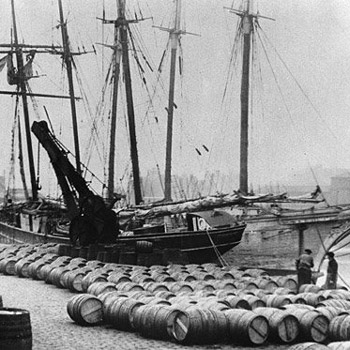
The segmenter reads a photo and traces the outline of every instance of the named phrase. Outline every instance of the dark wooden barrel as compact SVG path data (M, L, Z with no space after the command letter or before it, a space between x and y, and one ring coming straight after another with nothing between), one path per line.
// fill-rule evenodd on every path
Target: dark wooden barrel
M268 337L270 330L268 321L266 317L255 313L252 311L240 309L234 309L225 311L228 322L229 336L232 341L237 342L245 343L246 344L261 345L265 343Z
M32 332L29 312L25 310L13 308L2 308L0 311L0 346L1 350L32 350Z
M86 326L91 326L100 324L103 320L103 309L102 311L103 304L101 300L94 296L89 294L81 294L73 297L68 301L67 306L67 311L72 320L81 325Z

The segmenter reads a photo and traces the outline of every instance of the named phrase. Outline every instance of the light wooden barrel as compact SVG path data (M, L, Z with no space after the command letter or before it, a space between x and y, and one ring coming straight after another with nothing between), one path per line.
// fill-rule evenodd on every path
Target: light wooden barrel
M105 321L110 324L115 328L119 330L129 331L133 330L132 321L134 317L134 313L136 312L138 308L139 308L145 305L141 302L135 299L129 298L119 297L111 301L105 309L104 316Z
M84 276L81 282L82 291L87 292L88 287L93 283L96 282L107 282L107 278L108 274L106 273L100 272L96 270L91 272L90 272Z
M317 293L323 289L319 286L312 284L302 284L299 289L299 293Z
M289 296L283 295L276 295L272 294L270 295L266 295L266 296L262 298L265 302L267 307L271 307L280 308L284 306L284 305L291 304L291 298L290 300Z
M86 294L81 294L73 297L68 301L67 306L67 310L68 314L72 320L81 325L86 326L91 326L100 324L103 320L103 312L102 307L103 305L101 300L96 297L92 295Z
M329 350L329 347L325 345L313 342L304 342L306 343L295 344L288 348L288 350L327 350L327 349Z
M80 293L84 292L83 286L82 285L82 281L83 279L87 274L88 273L92 271L87 268L82 268L84 269L80 269L72 270L63 275L61 282L63 286L73 292L77 292Z
M252 310L259 307L264 307L266 306L266 302L262 299L254 295L242 295L242 298L246 300L249 304Z
M251 310L252 308L248 301L245 299L241 297L237 296L227 296L224 300L229 304L231 308Z
M117 290L115 284L110 282L95 282L91 284L90 284L87 290L87 293L97 296L101 294L107 292L112 291L112 292Z
M228 326L227 319L223 312L203 308L193 305L185 308L184 312L176 316L173 323L173 328L172 335L175 340L182 344L209 344L216 343L223 340L228 337Z
M321 302L322 302L326 299L325 298L323 295L316 293L309 292L305 292L303 293L299 293L298 296L303 298L305 301L305 302L307 305L316 306Z
M239 309L231 309L233 310L224 311L228 321L229 336L232 341L246 343L256 345L261 345L265 343L268 337L270 330L268 321L265 316L258 315L252 311Z
M328 348L334 350L346 350L350 349L350 341L341 341L337 342L332 342L328 344Z
M281 287L287 288L295 292L297 291L297 287L298 285L296 279L292 277L288 276L281 276L277 278L276 281L279 285Z
M328 318L330 322L333 318L334 318L340 315L344 315L348 314L349 316L349 312L345 311L344 310L344 309L337 307L325 306L321 306L323 307L318 307L314 310L322 314Z
M134 329L144 336L147 337L157 339L169 340L173 338L174 331L174 327L175 319L180 317L178 316L183 313L183 312L175 308L163 305L152 305L148 304L137 309L134 314L134 319L132 323L134 327Z
M329 321L327 317L321 314L316 311L312 311L305 309L299 308L301 309L293 308L293 314L298 320L300 324L300 334L302 339L308 341L312 341L321 343L325 341L328 337L328 333Z
M271 339L280 342L288 344L294 342L297 338L299 334L299 322L297 318L290 313L286 311L282 311L278 309L274 308L265 307L261 307L253 310L254 312L267 318L269 323Z
M345 341L350 340L350 316L348 315L341 315L332 319L329 326L329 337L331 340L338 341Z
M350 301L346 300L336 299L327 299L329 300L324 300L320 302L319 302L317 306L329 306L341 308L344 310L350 310Z

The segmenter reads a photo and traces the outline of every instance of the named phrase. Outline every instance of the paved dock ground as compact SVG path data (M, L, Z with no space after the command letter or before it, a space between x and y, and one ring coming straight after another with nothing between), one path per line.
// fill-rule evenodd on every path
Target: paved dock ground
M115 349L130 350L153 349L220 349L224 350L243 349L253 349L253 347L246 347L229 344L220 344L201 346L184 346L174 343L162 341L146 339L137 334L119 331L106 326L90 327L83 327L76 324L69 318L66 309L67 302L75 294L65 289L60 289L44 282L15 276L10 276L0 275L0 294L2 297L4 307L9 307L25 309L30 312L33 340L33 350L93 350L106 349L110 350ZM265 345L267 346L254 347L254 349L264 349L268 350L283 349L289 349L288 345Z

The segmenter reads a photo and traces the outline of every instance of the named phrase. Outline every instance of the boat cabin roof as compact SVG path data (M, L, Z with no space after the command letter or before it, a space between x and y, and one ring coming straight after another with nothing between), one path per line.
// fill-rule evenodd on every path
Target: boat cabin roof
M210 226L215 227L229 225L227 224L231 225L235 223L235 217L226 212L222 210L212 210L208 211L203 211L199 212L189 213L187 215L188 218L195 217L200 217L204 219Z

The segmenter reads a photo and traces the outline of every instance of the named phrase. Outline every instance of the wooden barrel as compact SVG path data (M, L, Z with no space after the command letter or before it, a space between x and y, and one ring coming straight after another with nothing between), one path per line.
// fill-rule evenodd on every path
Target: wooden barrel
M88 273L92 271L87 268L82 268L84 269L80 269L72 270L68 272L63 275L62 279L60 279L61 282L63 287L68 289L73 292L77 292L80 293L84 292L83 286L82 285L82 281L83 279L87 274Z
M175 319L179 318L179 314L183 314L183 312L177 309L168 306L162 305L148 305L143 307L136 310L135 317L135 323L134 321L135 330L139 332L143 336L155 339L169 340L173 338L174 327Z
M241 297L237 296L227 296L227 297L223 299L229 304L231 308L238 309L242 309L251 310L251 306L247 300Z
M110 324L115 328L119 330L130 331L133 329L132 323L131 323L134 318L134 315L137 311L137 309L144 306L144 303L137 300L130 298L126 298L120 297L116 299L105 308L104 318L106 323Z
M300 334L302 339L308 341L320 342L320 343L324 342L327 338L328 334L329 321L327 317L321 314L316 311L312 311L305 309L300 308L300 309L295 308L293 311L293 315L298 319L300 326Z
M295 344L288 348L288 350L327 350L327 349L329 350L329 347L325 345L313 342L304 342L306 343Z
M299 334L299 320L290 313L274 308L265 307L261 307L253 310L254 312L267 318L269 323L271 339L283 343L290 343L294 342L297 338Z
M129 274L128 274L124 272L110 272L107 278L108 282L111 282L117 284L125 282L130 282L132 281Z
M115 284L110 282L95 282L91 284L90 284L87 290L87 293L90 294L97 296L103 293L104 293L117 290Z
M299 293L317 293L323 289L321 287L314 284L302 284L299 289Z
M34 259L26 258L22 259L19 259L21 260L17 261L14 267L15 271L15 274L19 277L29 277L28 270L29 265L35 261Z
M196 305L187 307L184 313L174 318L172 336L179 342L183 344L210 344L222 341L228 336L227 320L222 312L216 312L216 311L198 307Z
M271 307L280 308L284 306L285 305L290 304L292 303L289 297L290 296L282 295L276 295L272 294L270 295L266 295L263 299L265 302L267 307Z
M298 296L304 299L307 305L316 306L321 302L325 300L325 298L323 295L315 293L310 292L307 292L303 293L299 293Z
M266 306L266 302L260 298L254 295L242 295L242 298L246 300L249 304L252 310L259 307L264 307Z
M81 294L73 297L68 301L67 306L67 310L68 314L72 320L81 325L86 326L91 326L101 324L103 320L103 312L102 308L103 304L101 300L94 296L89 294Z
M191 284L190 283L180 282L174 282L176 283L171 283L167 284L167 287L170 289L168 290L176 294L183 292L188 293L192 293L194 290Z
M350 313L346 311L344 311L344 309L337 307L325 306L321 306L323 307L318 307L314 310L322 314L327 317L330 322L333 318L334 318L340 315L345 315Z
M278 283L271 279L263 278L259 278L255 280L255 282L261 290L262 289L267 290L272 292L273 291L277 288L279 287Z
M18 257L10 257L3 259L0 263L0 272L1 272L6 275L15 275L15 266L19 259Z
M297 293L298 285L297 281L295 277L287 276L281 276L277 278L276 281L280 287L288 288L289 289Z
M44 266L45 266L45 262L44 259L40 259L36 261L30 264L29 263L28 270L28 277L33 278L31 279L37 280L39 279L38 275L38 271Z
M329 306L336 307L340 308L344 310L350 310L350 301L346 300L336 299L327 299L329 300L324 300L319 302L317 306Z
M169 289L165 284L157 282L147 282L142 284L144 289L153 293L156 293L162 291L169 292Z
M125 283L120 283L116 285L116 287L118 290L126 292L131 291L142 291L144 290L143 286L137 283L131 282L123 282Z
M350 349L350 341L341 341L337 342L333 342L328 344L328 348L334 350L346 350Z
M332 340L337 341L341 341L350 340L350 316L348 315L340 315L332 319L329 325L329 338Z
M232 341L246 343L256 345L261 345L266 342L270 331L268 320L263 315L258 315L252 311L239 309L231 309L233 310L224 311L228 321L229 336Z
M92 283L97 282L107 282L107 278L108 274L101 272L99 272L96 270L85 275L81 281L81 287L84 292L86 292L88 288Z
M0 308L0 346L1 350L32 350L32 331L29 312L25 310L13 308Z

